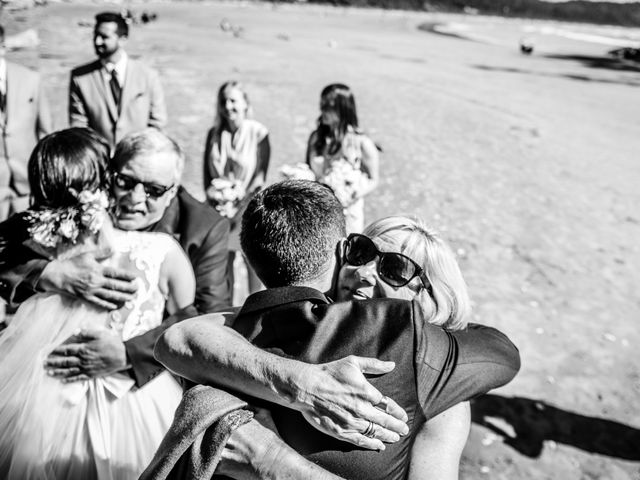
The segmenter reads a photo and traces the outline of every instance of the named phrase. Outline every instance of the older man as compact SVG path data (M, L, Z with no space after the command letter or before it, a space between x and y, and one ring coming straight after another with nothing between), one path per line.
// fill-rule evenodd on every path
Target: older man
M179 183L185 159L177 144L157 129L151 128L129 135L118 144L113 159L113 196L116 205L115 220L118 227L127 230L146 230L173 234L189 256L196 275L196 306L198 312L209 312L231 305L230 288L226 279L229 222L212 209L194 199ZM62 260L47 261L21 245L26 236L25 228L10 220L0 225L0 295L13 303L20 302L36 291L62 291L82 298L104 308L113 309L130 299L134 290L131 274L127 271L102 266L93 253ZM46 363L52 374L69 381L104 375L129 368L137 384L141 386L164 369L153 359L152 350L157 337L173 322L196 313L194 308L164 322L161 327L123 343L118 336L108 331L86 330L53 351Z
M71 126L85 126L93 129L105 138L112 147L127 134L141 130L148 126L162 128L166 124L167 116L163 92L158 75L155 71L134 59L129 58L124 49L129 33L128 25L119 13L105 12L97 15L93 38L94 50L99 60L75 68L71 74L69 93L69 121Z

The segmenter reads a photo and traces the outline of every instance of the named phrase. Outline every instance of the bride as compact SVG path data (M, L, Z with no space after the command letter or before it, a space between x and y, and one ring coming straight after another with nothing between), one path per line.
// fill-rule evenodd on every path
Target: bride
M182 395L179 383L166 371L140 389L135 388L133 379L123 373L72 383L64 383L47 375L43 366L46 356L58 345L84 328L114 329L124 341L161 324L165 307L170 313L193 303L195 280L187 257L172 237L159 233L114 230L107 211L109 148L89 129L72 128L48 135L39 142L28 163L29 179L33 198L30 210L21 214L30 225L27 246L47 258L67 258L92 251L112 251L104 262L128 269L136 274L137 291L133 300L117 310L109 312L70 296L57 293L40 293L24 302L0 338L0 478L12 480L136 479L147 465L169 426Z

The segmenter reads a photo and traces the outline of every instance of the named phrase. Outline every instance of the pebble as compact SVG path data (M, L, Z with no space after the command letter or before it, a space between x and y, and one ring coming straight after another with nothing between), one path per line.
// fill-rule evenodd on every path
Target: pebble
M536 328L535 332L540 335L544 334L545 330L543 328L539 327L537 328Z
M482 474L486 474L490 473L491 469L487 466L482 466L480 469L480 471Z
M624 347L628 347L629 345L629 343L627 339L623 339L622 338L621 343Z
M611 342L615 342L616 340L616 336L610 333L605 333L603 336L603 338Z
M551 450L556 450L557 448L557 443L555 441L551 440L550 440L546 442L548 446Z
M548 383L553 384L555 383L555 378L552 376L547 376L547 379Z
M529 302L530 306L536 308L540 305L539 304L537 301L533 300Z

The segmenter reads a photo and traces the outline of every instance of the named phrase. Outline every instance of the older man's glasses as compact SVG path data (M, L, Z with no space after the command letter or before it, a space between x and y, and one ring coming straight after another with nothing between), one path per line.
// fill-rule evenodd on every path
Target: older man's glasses
M149 198L157 199L167 193L174 186L164 186L149 182L143 182L135 178L125 174L116 172L113 175L115 186L123 190L130 191L134 190L138 184L142 185L145 195Z
M393 287L402 287L406 285L415 277L420 277L424 287L429 290L430 284L422 268L411 259L403 254L392 252L381 252L369 237L359 234L352 234L348 236L345 251L345 258L348 263L353 266L362 266L378 258L377 267L377 273L381 280Z

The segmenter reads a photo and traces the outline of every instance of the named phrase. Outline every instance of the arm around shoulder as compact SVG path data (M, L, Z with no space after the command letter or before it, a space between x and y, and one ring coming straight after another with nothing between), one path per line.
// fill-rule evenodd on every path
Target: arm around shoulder
M461 456L469 434L471 418L469 402L463 402L452 407L428 421L421 427L416 436L411 452L411 459L408 480L457 480Z

